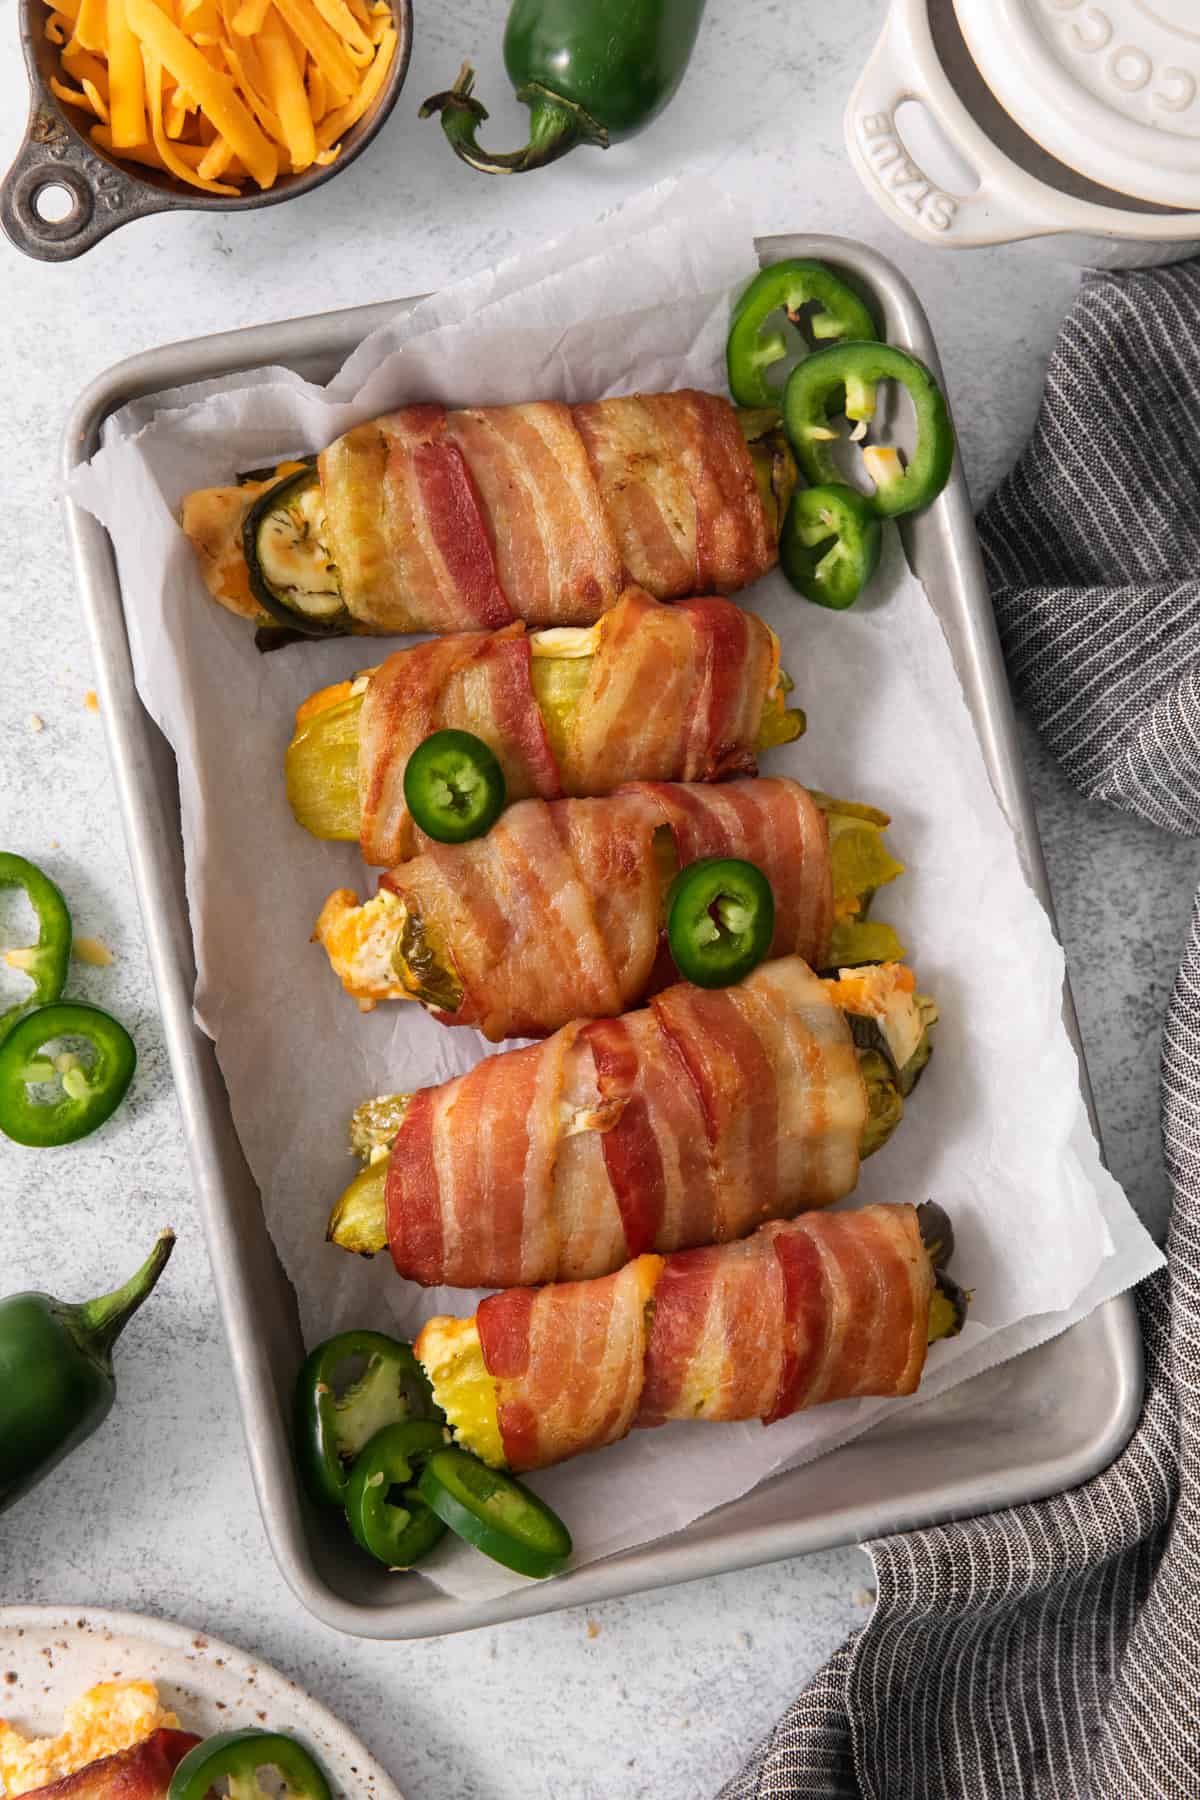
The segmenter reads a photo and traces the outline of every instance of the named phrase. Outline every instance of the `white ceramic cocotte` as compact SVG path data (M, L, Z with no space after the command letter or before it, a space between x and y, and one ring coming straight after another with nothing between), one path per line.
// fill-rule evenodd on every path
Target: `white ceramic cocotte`
M881 206L909 234L929 244L965 248L1034 239L1074 262L1111 267L1150 265L1200 254L1200 0L893 0L885 29L846 109L846 137L853 163Z

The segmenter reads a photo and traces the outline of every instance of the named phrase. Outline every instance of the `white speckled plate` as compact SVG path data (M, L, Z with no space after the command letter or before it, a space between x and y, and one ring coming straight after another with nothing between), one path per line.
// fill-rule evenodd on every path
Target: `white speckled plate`
M404 1800L398 1789L361 1743L345 1726L282 1673L230 1645L174 1624L129 1613L52 1607L0 1607L0 1714L21 1730L57 1735L66 1704L97 1682L120 1678L154 1680L165 1705L176 1712L183 1728L203 1735L244 1726L265 1726L296 1734L322 1759L338 1800Z

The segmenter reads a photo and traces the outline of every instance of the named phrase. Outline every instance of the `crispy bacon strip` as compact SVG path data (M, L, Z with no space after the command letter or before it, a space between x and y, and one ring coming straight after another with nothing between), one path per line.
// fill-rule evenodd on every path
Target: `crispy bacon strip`
M660 599L739 591L770 569L776 560L776 536L759 494L754 467L733 406L718 396L688 391L610 400L572 408L553 402L448 411L439 405L412 405L350 430L325 450L317 461L326 511L326 537L348 612L360 630L386 632L467 630L504 625L517 617L539 626L593 623L615 605L624 587L634 581ZM241 519L258 489L221 488L188 495L183 507L183 526L195 545L210 593L233 610L254 615L240 550Z
M361 843L368 862L391 866L413 852L416 841L403 801L403 776L408 757L426 735L446 725L471 730L494 748L505 770L509 800L605 794L638 777L659 781L712 781L756 770L754 747L765 701L776 674L776 645L767 626L729 601L713 598L663 606L637 589L628 589L606 620L590 665L587 688L573 709L555 755L533 690L530 647L519 623L493 634L467 633L395 652L373 672L366 691L359 734L359 787L362 804Z
M833 1203L855 1187L867 1100L849 1027L828 991L797 956L763 965L737 987L708 994L681 984L659 995L640 1013L565 1027L541 1045L494 1055L460 1078L416 1095L393 1142L386 1187L388 1239L398 1273L427 1285L504 1286L600 1276L644 1250L670 1251L740 1237L762 1221Z
M597 653L592 660L587 688L572 717L562 761L563 788L568 793L607 793L633 777L658 780L711 781L756 771L754 748L764 699L774 674L775 646L769 629L755 616L720 598L707 598L664 607L646 593L631 588L605 624Z
M383 630L491 628L505 625L515 616L501 586L477 488L459 446L448 435L445 409L435 406L412 406L351 430L325 451L317 462L326 506L326 538L338 571L343 599L352 616Z
M619 791L654 798L673 834L679 865L710 857L739 857L757 864L769 877L775 898L776 929L770 956L800 955L813 966L824 967L833 920L832 880L829 871L829 844L826 818L806 790L790 779L765 777L752 781L737 781L707 786L679 783L638 782Z
M367 862L390 866L412 851L414 836L404 799L403 776L409 755L431 732L450 726L472 731L493 748L504 770L509 795L554 798L561 792L559 773L542 718L533 695L529 644L520 625L493 633L467 633L431 640L392 655L373 673L364 696L359 728L360 841Z
M806 1215L790 1223L769 1223L741 1242L660 1257L641 1256L617 1273L597 1280L504 1292L483 1300L475 1317L486 1368L496 1383L498 1418L506 1460L518 1472L544 1467L617 1440L634 1428L678 1420L732 1421L761 1418L766 1424L818 1403L862 1396L897 1397L915 1392L924 1366L933 1278L913 1206L874 1205L855 1212Z
M799 955L816 968L826 967L833 912L826 819L805 789L788 779L765 779L710 787L641 782L599 800L524 801L510 807L489 835L460 846L430 845L426 853L392 870L383 880L447 954L465 996L457 1012L437 1015L449 1023L475 1026L491 1039L544 1035L577 1018L596 1018L623 1013L661 983L665 887L675 867L711 856L737 856L757 863L771 883L777 903L773 956ZM675 853L663 855L655 845L659 834L669 834Z
M533 404L457 411L449 415L449 429L478 485L496 557L501 585L516 615L539 624L588 625L615 604L625 584L617 542L569 408L559 403Z
M177 1730L160 1729L137 1745L98 1760L75 1772L26 1794L23 1800L167 1800L172 1775L186 1754L201 1741L196 1735Z
M754 472L734 410L720 398L692 390L615 399L576 407L573 414L614 527L628 578L662 599L703 592L733 593L757 579L775 561L774 537L758 497Z
M507 1462L515 1469L529 1469L617 1441L629 1433L636 1422L647 1344L646 1309L662 1259L648 1255L630 1263L617 1273L598 1281L552 1285L538 1292L514 1288L483 1303L477 1317L487 1370L499 1376L498 1417ZM576 1296L585 1292L591 1304L580 1306ZM548 1443L557 1446L554 1456L544 1454Z

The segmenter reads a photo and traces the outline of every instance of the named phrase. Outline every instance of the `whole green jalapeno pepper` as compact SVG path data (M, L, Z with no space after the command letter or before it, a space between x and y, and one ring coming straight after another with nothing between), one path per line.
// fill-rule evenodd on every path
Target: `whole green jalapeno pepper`
M174 1233L162 1232L148 1260L126 1284L104 1297L78 1305L67 1305L41 1293L22 1293L0 1300L0 1512L18 1500L101 1425L116 1399L111 1352L122 1331L153 1290L174 1248Z
M465 62L452 90L429 97L420 109L422 118L440 112L444 131L456 154L473 168L490 173L518 173L550 164L582 142L601 147L638 133L669 103L686 70L704 12L704 0L513 0L503 41L505 66L520 101L530 107L530 140L517 152L493 155L479 145L476 132L489 113L473 95L474 70Z

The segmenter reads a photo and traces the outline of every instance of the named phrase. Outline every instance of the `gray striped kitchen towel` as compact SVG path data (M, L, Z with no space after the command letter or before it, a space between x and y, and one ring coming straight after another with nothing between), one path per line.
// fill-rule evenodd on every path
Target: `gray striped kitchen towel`
M1066 1495L986 1517L869 1543L879 1594L870 1622L840 1650L724 1791L721 1800L858 1800L1196 1800L1200 1795L1200 903L1196 904L1164 1027L1161 1078L1162 1127L1174 1198L1167 1268L1137 1290L1148 1372L1144 1413L1130 1445L1107 1472ZM1054 351L1033 441L980 517L987 570L1015 692L1080 790L1183 835L1200 833L1200 263L1128 274L1087 276Z

